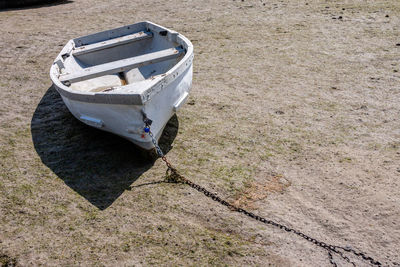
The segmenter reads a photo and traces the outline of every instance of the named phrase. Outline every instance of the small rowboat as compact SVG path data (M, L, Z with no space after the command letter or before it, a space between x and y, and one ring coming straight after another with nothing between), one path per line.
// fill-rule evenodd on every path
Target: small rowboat
M188 96L192 82L193 47L190 41L181 34L150 22L146 21L70 40L56 58L50 70L50 76L56 88L69 110L76 118L90 126L114 133L127 139L142 148L148 150L154 148L151 138L144 133L143 113L153 121L151 128L154 136L158 140L167 122L184 103Z

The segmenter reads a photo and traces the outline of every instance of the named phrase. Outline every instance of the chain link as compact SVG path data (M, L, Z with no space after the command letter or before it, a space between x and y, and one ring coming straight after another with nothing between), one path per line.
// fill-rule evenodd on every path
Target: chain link
M180 174L167 159L159 146L157 141L151 131L150 125L145 122L149 121L144 115L144 121L148 130L147 132L151 138L158 155L165 163L167 167L166 176L166 181L170 183L179 183L187 185L215 201L227 207L231 210L245 215L262 223L279 228L287 232L291 232L321 248L325 249L328 253L329 261L333 266L337 266L337 265L333 258L332 252L354 266L356 266L354 262L349 259L343 252L347 252L352 254L375 266L383 266L380 262L362 252L360 252L348 247L344 247L328 244L322 241L316 239L295 229L268 219L264 218L246 210L236 206L220 198L220 197L201 186L196 184Z
M155 138L153 134L150 130L150 129L149 127L149 131L148 133L152 140L152 142L154 146L159 157L163 158L164 156L164 154L158 144L156 139Z
M337 267L337 265L333 258L333 256L331 252L329 251L328 250L328 255L330 263L335 267Z

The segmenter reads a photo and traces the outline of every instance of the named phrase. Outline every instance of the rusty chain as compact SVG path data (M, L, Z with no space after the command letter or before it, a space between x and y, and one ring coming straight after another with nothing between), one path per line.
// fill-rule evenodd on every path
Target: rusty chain
M337 255L354 266L356 266L352 260L343 253L346 252L352 254L365 261L370 263L371 265L382 266L380 262L374 259L363 252L357 251L349 247L345 247L333 245L318 240L300 231L269 219L264 218L246 210L236 206L226 201L215 194L209 191L205 188L191 181L179 173L176 168L172 166L159 146L157 141L151 131L150 128L152 121L148 119L145 113L143 112L145 127L145 131L151 138L158 156L164 161L167 167L166 174L166 181L170 183L178 183L187 185L215 201L227 207L231 210L245 215L262 223L279 228L287 232L291 232L302 238L327 251L329 260L333 266L337 266L337 265L333 257L333 253Z

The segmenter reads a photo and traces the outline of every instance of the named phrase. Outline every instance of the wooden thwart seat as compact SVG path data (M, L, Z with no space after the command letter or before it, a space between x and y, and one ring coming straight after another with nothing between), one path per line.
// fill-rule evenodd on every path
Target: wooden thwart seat
M86 68L80 71L73 73L60 75L59 80L64 83L68 82L71 83L82 81L101 76L111 74L122 72L127 70L144 66L167 60L177 58L185 50L180 46L175 48L171 48L147 54L125 59L115 61L98 65L91 67Z
M144 31L136 33L104 41L78 47L73 50L72 55L77 56L97 51L117 46L125 44L142 40L147 39L153 37L153 33L148 31L144 32Z

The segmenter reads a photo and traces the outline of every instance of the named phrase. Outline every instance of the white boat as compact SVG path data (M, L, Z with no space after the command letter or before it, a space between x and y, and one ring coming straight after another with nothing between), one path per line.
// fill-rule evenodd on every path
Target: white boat
M78 119L91 126L114 133L127 139L146 150L153 149L153 144L149 136L144 133L143 111L152 121L151 130L158 141L167 122L186 100L192 84L192 77L193 47L190 41L181 34L153 23L146 21L70 40L58 55L50 69L50 76L56 88L71 113Z

